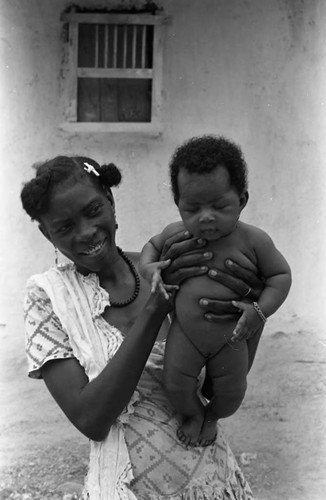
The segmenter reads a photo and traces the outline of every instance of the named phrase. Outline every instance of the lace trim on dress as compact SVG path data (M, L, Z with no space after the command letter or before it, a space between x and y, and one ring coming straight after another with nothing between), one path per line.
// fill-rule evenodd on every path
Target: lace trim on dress
M110 306L110 302L109 293L105 289L100 286L99 278L94 272L86 276L82 275L81 274L81 278L85 286L89 291L91 295L93 304L92 305L91 312L93 319L98 317L102 315L106 307Z
M89 293L88 297L90 300L92 318L96 318L102 315L106 307L110 305L110 300L109 293L105 289L101 287L99 280L98 275L94 273L90 273L87 275L83 275L78 272L76 268L75 264L71 263L60 264L58 268L62 272L71 272L78 275L80 279Z

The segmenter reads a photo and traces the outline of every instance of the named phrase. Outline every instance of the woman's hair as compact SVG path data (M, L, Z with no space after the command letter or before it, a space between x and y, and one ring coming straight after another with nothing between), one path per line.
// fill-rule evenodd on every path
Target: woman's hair
M172 190L175 202L178 203L179 198L178 175L181 169L185 169L188 173L203 174L210 173L217 167L222 165L228 170L230 177L230 183L237 191L240 196L247 188L247 166L242 152L239 146L221 136L207 135L198 137L194 137L187 141L177 148L171 159L169 167Z
M51 193L59 185L64 182L69 182L73 183L86 178L90 179L97 187L110 191L111 186L117 186L121 180L121 174L119 169L112 163L100 166L97 162L87 157L71 156L73 157L62 156L58 156L53 159L33 165L36 171L36 176L26 183L25 183L21 192L21 199L23 207L32 220L36 220L40 221L40 217L47 211ZM99 175L91 171L87 172L93 168Z

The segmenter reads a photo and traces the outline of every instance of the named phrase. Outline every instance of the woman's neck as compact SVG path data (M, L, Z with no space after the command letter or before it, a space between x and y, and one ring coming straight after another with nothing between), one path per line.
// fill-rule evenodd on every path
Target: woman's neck
M112 256L105 266L97 273L102 286L106 283L112 285L110 286L118 285L121 283L123 283L130 273L127 263L123 259L116 249L112 252Z

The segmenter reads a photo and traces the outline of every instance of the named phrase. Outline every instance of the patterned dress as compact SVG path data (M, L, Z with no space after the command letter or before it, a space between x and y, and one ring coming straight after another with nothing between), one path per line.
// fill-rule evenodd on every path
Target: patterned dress
M252 492L235 460L219 424L216 443L207 447L186 448L176 437L176 431L181 422L166 397L162 380L163 359L165 343L156 341L131 402L111 429L108 438L101 443L91 442L89 474L86 479L84 497L93 500L253 500ZM110 305L108 293L100 287L96 274L82 276L71 264L59 269L55 268L29 279L25 301L26 345L30 377L41 378L40 367L48 360L76 357L84 368L90 380L97 376L116 351L123 340L123 334L103 319L102 312Z

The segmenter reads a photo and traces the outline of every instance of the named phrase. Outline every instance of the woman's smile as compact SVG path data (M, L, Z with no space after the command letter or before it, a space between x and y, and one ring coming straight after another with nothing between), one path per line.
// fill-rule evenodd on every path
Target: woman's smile
M105 244L106 240L106 237L105 239L95 245L91 245L85 250L79 253L82 255L91 256L97 256L102 250Z

